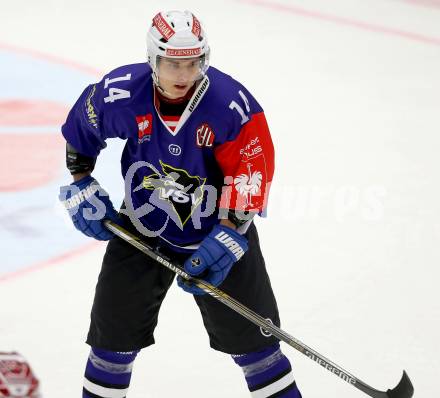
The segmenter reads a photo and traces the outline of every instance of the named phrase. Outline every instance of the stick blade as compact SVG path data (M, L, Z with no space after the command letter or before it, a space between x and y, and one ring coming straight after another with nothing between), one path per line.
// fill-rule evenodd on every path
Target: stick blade
M410 398L413 396L414 392L414 388L411 381L408 376L405 370L401 379L398 385L393 389L389 389L387 392L387 396L390 398Z

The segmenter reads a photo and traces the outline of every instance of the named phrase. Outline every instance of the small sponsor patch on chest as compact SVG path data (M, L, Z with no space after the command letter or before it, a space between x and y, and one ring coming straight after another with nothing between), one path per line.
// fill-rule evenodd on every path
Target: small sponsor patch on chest
M140 144L146 141L150 141L152 132L152 114L148 114L146 115L136 116L136 120L138 128L138 143Z

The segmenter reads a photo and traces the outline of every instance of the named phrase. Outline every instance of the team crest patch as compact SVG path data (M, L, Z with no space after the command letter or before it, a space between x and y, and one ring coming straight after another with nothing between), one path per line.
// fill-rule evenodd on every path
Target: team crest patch
M199 126L196 132L196 143L198 147L212 147L213 143L214 143L215 135L212 129L207 123L204 123L200 126Z
M206 179L199 176L190 175L186 170L173 167L164 163L160 159L161 172L153 167L154 173L144 177L142 186L146 189L158 191L159 200L167 203L167 213L176 224L182 229L185 224L190 218L198 206L202 203L204 194L204 187ZM164 205L159 207L164 209Z
M151 137L152 129L152 114L149 114L141 116L136 116L136 120L138 128L138 143L140 144L146 141L150 141Z

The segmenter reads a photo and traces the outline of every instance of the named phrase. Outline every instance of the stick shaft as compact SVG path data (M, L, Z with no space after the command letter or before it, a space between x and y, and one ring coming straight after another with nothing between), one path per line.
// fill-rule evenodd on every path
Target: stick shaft
M374 389L317 352L264 318L214 286L200 279L195 278L186 273L183 268L172 263L172 261L156 251L138 237L125 230L124 228L108 220L104 221L107 228L117 236L137 248L145 254L156 261L183 278L190 281L210 295L247 319L263 330L269 332L274 336L297 350L343 380L370 396L374 398L385 398L390 396L387 393Z

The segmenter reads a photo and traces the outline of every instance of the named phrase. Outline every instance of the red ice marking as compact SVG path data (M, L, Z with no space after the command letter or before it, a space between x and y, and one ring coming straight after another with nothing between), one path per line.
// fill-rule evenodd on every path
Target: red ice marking
M0 134L0 192L6 192L27 190L35 188L45 184L55 179L60 169L60 165L64 156L64 141L61 135L51 134L17 134Z
M46 184L56 178L64 155L63 145L63 138L58 130L65 119L68 111L66 106L52 101L17 99L0 100L0 127L5 133L0 133L0 192L6 192L28 190ZM45 133L33 132L32 129L41 126L54 126L55 131L51 133ZM31 131L28 133L21 131L16 132L8 131L8 128L19 127Z
M64 66L94 76L101 76L102 72L98 70L75 62L71 60L67 60L62 58L31 49L22 48L4 43L0 42L0 50L4 50L12 53L21 54L45 61L51 63ZM57 265L66 260L72 258L98 246L98 242L94 241L90 243L68 252L30 266L24 269L6 274L0 276L0 283L11 280L48 267ZM8 162L3 161L3 157L0 153L0 167L4 170L4 164ZM4 143L0 143L0 150L7 152ZM36 135L26 137L28 138L37 141ZM0 182L3 182L4 176L0 172ZM0 137L7 137L0 133ZM56 137L56 135L52 133L52 137ZM15 138L18 135L13 134ZM62 152L64 157L64 151L60 151ZM58 138L62 141L61 137Z
M20 47L5 43L0 42L0 49L19 54L24 54L32 57L36 59L41 59L47 62L51 62L59 65L63 65L72 69L81 71L94 76L99 76L103 73L97 69L77 63L77 62L41 52L35 49L29 49Z
M11 126L25 126L30 128L38 126L46 126L50 125L57 126L61 126L67 115L68 109L67 107L57 102L41 100L15 99L2 99L0 102L0 127Z
M33 272L46 268L57 265L61 263L83 254L93 249L98 247L103 242L96 241L92 241L92 242L85 244L82 246L63 254L59 255L48 260L43 261L30 266L20 270L2 275L0 275L0 283L12 280L19 277L24 276Z
M306 9L298 7L261 0L236 0L236 1L279 11L298 15L309 18L321 20L362 30L398 37L405 39L419 42L440 47L440 38L428 36L413 32L401 30L379 25L372 24L353 19Z
M425 7L434 8L440 9L440 1L436 0L400 0L400 1L412 4L417 6L421 6Z

